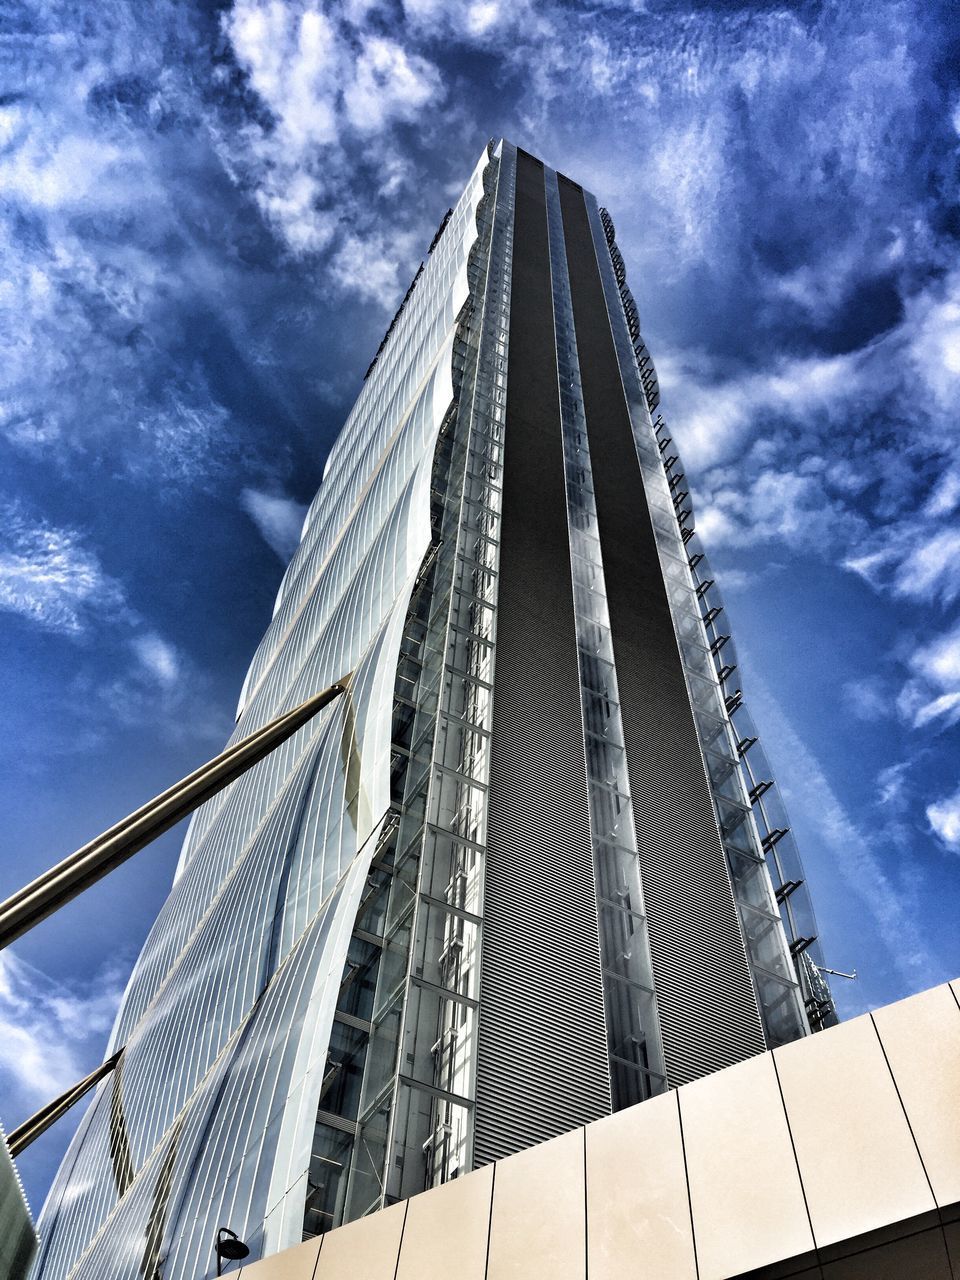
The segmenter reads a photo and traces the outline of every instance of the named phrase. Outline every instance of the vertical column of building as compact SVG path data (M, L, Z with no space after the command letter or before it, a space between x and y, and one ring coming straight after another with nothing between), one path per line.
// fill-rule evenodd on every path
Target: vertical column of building
M797 1038L807 1030L791 960L791 952L806 994L805 976L819 976L804 947L816 954L815 927L793 839L768 808L766 797L777 794L734 680L737 668L734 643L722 629L723 605L693 528L692 507L676 445L659 414L655 423L650 417L660 400L653 362L640 334L639 317L629 289L610 218L588 194L585 199L650 516L718 828L726 855L767 1043L772 1046ZM816 1028L830 1015L828 992L826 1005L820 995L824 986L822 978L806 999L811 1026ZM798 932L792 902L800 903L803 926ZM787 849L783 868L778 855L781 847ZM765 771L755 777L753 764Z
M355 925L341 986L318 1109L304 1231L313 1235L430 1184L429 1136L435 1102L451 1093L438 1087L437 1029L477 1005L457 970L441 958L446 945L456 933L468 957L477 948L475 919L463 903L429 898L435 862L430 810L439 759L450 754L443 723L445 659L450 641L450 617L457 573L460 508L469 471L471 406L475 398L477 354L488 272L499 163L489 154L481 176L483 194L476 207L476 235L466 261L467 299L457 315L451 360L453 398L435 436L430 475L430 544L413 588L405 620L394 689L390 765L391 810L380 837ZM457 1097L454 1109L461 1132L451 1145L460 1150L468 1143L468 1099ZM445 218L433 247L449 224L457 231L457 214Z
M474 1159L479 1165L555 1135L609 1111L611 1105L574 612L543 164L518 150L493 718L484 890L484 914Z
M666 1085L634 822L593 481L593 473L583 401L557 174L548 168L545 178L571 565L591 834L593 851L613 1109L618 1110L662 1090Z
M483 872L491 711L512 247L514 150L505 144L485 170L477 240L469 261L470 298L459 319L454 355L455 405L443 427L436 451L432 489L434 552L415 597L407 630L412 641L400 664L394 734L395 830L382 854L390 879L366 1060L344 1220L468 1171L471 1158Z
M649 512L582 188L561 176L560 193L596 501L634 813L666 1064L670 1083L675 1086L763 1050L766 1044L725 858L712 805Z
M494 178L484 207L472 307L463 324L463 367L457 419L452 428L454 458L448 483L436 497L443 509L440 556L449 564L437 602L437 682L431 693L436 717L418 873L407 994L402 1021L398 1086L384 1191L387 1201L467 1173L471 1167L483 902L482 885L489 773L494 641L496 629L502 467L507 374L515 152L505 143L489 169Z

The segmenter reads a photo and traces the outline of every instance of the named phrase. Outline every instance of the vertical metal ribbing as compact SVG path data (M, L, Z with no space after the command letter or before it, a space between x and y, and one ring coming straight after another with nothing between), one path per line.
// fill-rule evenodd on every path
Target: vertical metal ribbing
M569 555L543 167L522 151L518 155L496 659L485 882L474 1164L480 1165L565 1131L611 1110Z
M670 1084L677 1085L762 1051L765 1043L720 838L714 816L647 506L583 194L576 184L559 179L581 373L626 746L665 1057Z

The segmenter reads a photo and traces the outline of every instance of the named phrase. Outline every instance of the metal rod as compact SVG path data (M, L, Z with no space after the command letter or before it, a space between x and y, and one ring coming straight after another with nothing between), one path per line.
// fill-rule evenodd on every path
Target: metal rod
M828 973L833 976L845 978L851 980L857 980L858 974L855 968L851 973L846 973L826 966L817 965L813 966L821 973Z
M102 1079L115 1069L122 1053L121 1049L68 1090L42 1108L8 1135L7 1144L11 1157L16 1157L82 1098Z
M328 704L348 688L352 673L232 746L84 846L0 904L0 950L11 943L146 846L274 750Z

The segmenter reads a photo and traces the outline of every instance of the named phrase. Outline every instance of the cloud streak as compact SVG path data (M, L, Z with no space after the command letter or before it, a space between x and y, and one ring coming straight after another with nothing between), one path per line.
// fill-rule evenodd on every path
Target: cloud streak
M15 614L47 630L75 637L86 631L94 620L122 616L127 610L121 585L105 572L97 556L85 544L85 539L77 530L56 527L41 519L27 517L19 502L7 501L0 509L0 609Z
M307 507L282 493L270 493L248 487L241 492L241 504L254 523L263 538L284 564L288 562L299 542Z
M71 983L55 981L8 950L0 959L0 1072L11 1120L23 1120L34 1109L58 1095L86 1073L105 1042L117 1008L125 976L117 963L109 966L89 980Z
M955 793L929 805L925 811L931 829L944 846L952 852L960 853L960 788Z
M789 786L784 788L790 808L819 839L825 852L833 859L849 891L869 913L894 969L898 972L908 991L919 990L940 978L940 967L928 946L918 921L909 913L904 892L894 884L880 855L875 835L863 832L836 795L820 763L795 732L772 697L758 681L753 683L749 692L758 717L777 746L777 755L789 760Z

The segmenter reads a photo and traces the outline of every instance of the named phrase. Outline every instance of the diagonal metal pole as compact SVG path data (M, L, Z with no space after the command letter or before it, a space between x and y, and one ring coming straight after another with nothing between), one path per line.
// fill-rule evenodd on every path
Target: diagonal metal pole
M132 856L261 760L347 689L353 673L238 742L84 846L0 904L0 949L4 948Z
M65 1092L42 1108L8 1135L6 1141L11 1157L16 1157L48 1128L79 1101L102 1079L115 1069L123 1051L120 1050Z

